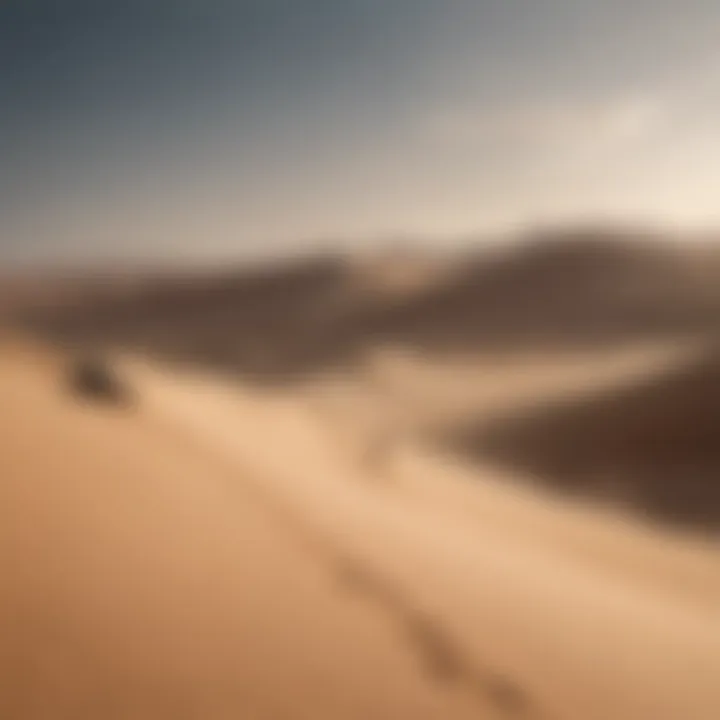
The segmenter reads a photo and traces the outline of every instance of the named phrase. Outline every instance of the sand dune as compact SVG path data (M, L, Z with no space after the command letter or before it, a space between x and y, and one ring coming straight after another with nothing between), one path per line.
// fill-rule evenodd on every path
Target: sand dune
M409 444L380 477L367 472L302 393L267 393L195 372L169 371L139 358L126 358L122 366L142 400L133 413L82 405L62 392L57 359L43 350L5 345L0 360L0 470L0 550L3 566L0 716L14 719L37 718L514 718L572 720L714 720L720 711L720 551L714 545L652 530L616 517L547 501L490 468L462 467Z
M94 342L149 352L160 358L192 362L217 370L228 371L265 385L282 385L362 363L365 354L383 346L401 347L422 355L487 354L590 351L641 341L667 341L690 335L717 335L719 310L717 250L677 243L656 234L649 238L618 230L571 230L530 236L514 246L447 257L382 256L363 263L340 256L321 255L211 273L194 272L130 278L96 278L57 286L58 301L51 302L53 282L48 283L46 301L38 306L18 304L16 322L66 342Z
M21 571L14 572L15 593L37 597L35 620L81 644L93 660L76 671L90 687L109 683L116 697L129 697L137 717L161 712L158 698L191 697L198 717L222 717L239 712L251 717L500 717L662 720L717 718L720 695L715 683L720 656L720 554L708 546L547 502L489 475L474 487L444 461L417 453L408 455L383 483L361 471L342 447L328 443L328 428L296 397L266 395L193 374L172 373L135 361L128 368L144 399L136 417L97 416L54 396L52 378L26 370L8 370L4 392L27 414L3 433L15 440L13 503L3 503L25 521L12 539L15 554L39 568L38 552L56 569L36 572L32 584ZM45 671L34 675L37 688L50 681Z
M0 716L9 720L44 718L389 718L503 717L491 698L441 684L428 677L413 648L380 609L344 591L336 568L300 544L292 527L268 511L245 486L243 467L220 464L211 452L182 441L150 415L120 416L76 405L59 393L55 378L46 363L29 363L26 356L0 362L1 429L0 540L3 574L0 602Z

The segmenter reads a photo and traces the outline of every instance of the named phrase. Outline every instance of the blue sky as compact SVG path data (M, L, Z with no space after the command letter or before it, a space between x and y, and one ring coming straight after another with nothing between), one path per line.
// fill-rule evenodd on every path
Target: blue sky
M604 216L689 224L712 224L718 220L720 181L720 4L712 0L604 0L124 0L8 0L0 5L0 258L231 257L301 248L315 241L368 243L396 234L442 239L542 221Z

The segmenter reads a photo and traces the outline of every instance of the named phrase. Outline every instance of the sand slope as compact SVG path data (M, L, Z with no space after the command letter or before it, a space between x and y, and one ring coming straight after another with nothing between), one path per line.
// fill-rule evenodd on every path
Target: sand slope
M0 550L3 566L0 716L10 718L546 718L596 720L714 720L720 712L720 568L717 552L545 503L497 484L491 475L476 488L466 483L462 470L412 452L388 478L364 476L310 410L293 398L270 400L202 378L167 373L139 363L129 368L144 401L136 413L124 416L77 405L60 394L52 365L6 351L0 362Z

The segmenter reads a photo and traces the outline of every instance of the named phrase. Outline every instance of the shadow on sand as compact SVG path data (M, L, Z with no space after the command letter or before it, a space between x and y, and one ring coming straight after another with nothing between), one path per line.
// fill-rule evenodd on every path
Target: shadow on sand
M720 529L720 350L715 350L700 360L676 369L660 378L644 381L628 389L540 407L525 413L452 429L443 439L454 451L476 460L489 460L532 476L548 487L562 492L621 504L656 520L711 530Z

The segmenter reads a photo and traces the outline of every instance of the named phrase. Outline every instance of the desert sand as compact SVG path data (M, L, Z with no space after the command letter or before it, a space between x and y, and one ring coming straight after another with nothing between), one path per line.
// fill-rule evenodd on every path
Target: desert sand
M128 413L81 404L62 391L58 358L44 350L4 343L0 357L0 555L4 572L0 600L0 716L9 720L109 718L308 719L383 718L518 718L556 720L715 720L720 714L720 550L709 541L676 535L609 513L562 504L513 483L494 468L469 468L416 447L406 446L379 477L357 464L321 413L299 393L268 395L206 375L126 358L124 368L142 400Z

